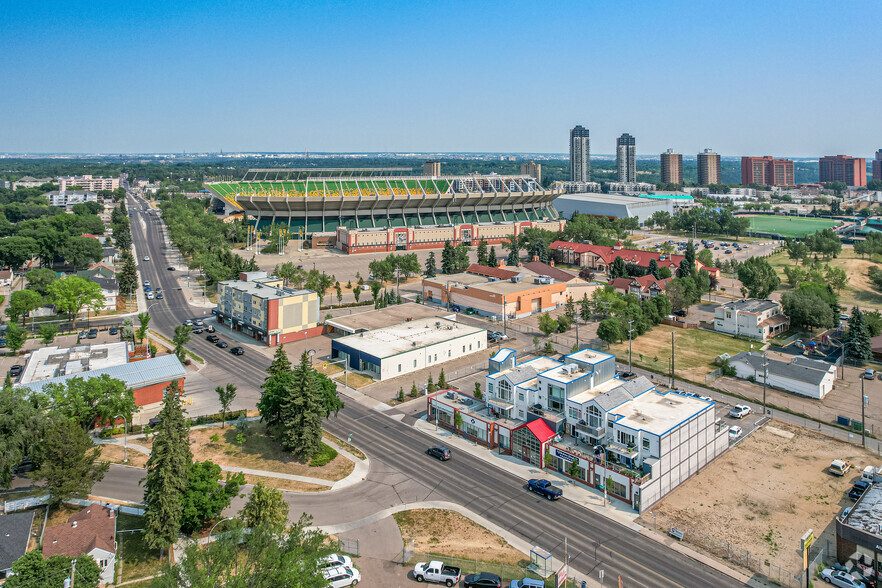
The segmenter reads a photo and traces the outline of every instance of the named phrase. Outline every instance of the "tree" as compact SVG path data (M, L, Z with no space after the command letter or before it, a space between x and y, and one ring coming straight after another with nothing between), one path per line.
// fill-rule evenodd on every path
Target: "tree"
M649 264L648 269L648 273L652 275L655 279L659 279L659 268L657 260L655 258L651 258Z
M427 393L429 394L433 394L437 389L432 377L431 372L428 377L427 388Z
M495 246L491 246L487 257L487 261L486 265L490 267L498 267L498 260L496 251Z
M785 239L785 249L789 258L796 261L797 266L800 260L805 259L809 254L809 247L803 241L795 241L791 239Z
M481 238L477 246L477 263L480 265L488 265L487 255L488 253L488 249L487 242Z
M120 223L114 226L114 242L117 249L121 251L130 251L132 244L132 236L130 227L128 223Z
M5 312L9 316L12 321L17 321L20 316L24 325L24 319L27 314L43 306L43 299L41 295L34 290L28 289L13 291L9 297L9 302Z
M50 505L56 506L71 498L86 498L94 483L101 480L109 467L108 462L98 463L100 447L95 446L87 433L77 422L62 418L50 422L45 429L43 439L37 446L35 454L35 462L39 464L39 468L34 475L35 479L43 481L45 490L50 493Z
M6 338L7 340L6 347L14 352L20 351L27 339L26 331L21 328L16 322L7 323Z
M229 411L232 404L236 396L237 386L231 383L227 383L226 386L217 386L216 391L221 408L222 414L222 428L225 428L226 415Z
M870 332L868 327L864 319L863 312L857 307L853 307L851 315L848 321L848 328L843 339L843 344L846 360L851 361L859 365L872 359L872 350Z
M62 245L60 253L64 258L66 262L75 268L86 268L90 263L98 261L102 258L103 252L103 247L99 241L90 237L74 236L76 237L69 237Z
M469 247L463 243L459 243L454 249L454 270L458 272L466 270L470 264L469 257Z
M20 268L24 262L29 260L40 252L38 243L34 238L19 236L7 236L0 239L0 267L7 266L14 271Z
M338 304L342 304L342 295L343 297L342 287L339 281L335 281L335 290L338 302Z
M437 272L436 267L436 260L434 251L430 253L425 263L425 269L424 276L428 278L436 277Z
M76 317L83 309L90 309L97 315L105 304L105 298L98 284L75 275L71 275L53 282L48 287L48 295L51 302L55 304L57 310L66 313L72 321L74 330L76 330Z
M291 384L287 395L283 397L280 409L280 419L279 436L282 447L304 459L310 459L322 449L322 419L324 412L324 403L315 372L310 363L308 354L304 351L299 364L292 372Z
M442 252L442 273L449 274L454 272L455 264L455 253L454 248L450 241L446 239Z
M280 424L281 410L282 401L292 385L292 373L291 364L282 344L275 351L273 360L267 371L268 375L261 387L262 391L257 406L261 416L261 421L266 423L271 430Z
M878 336L882 331L882 314L878 311L867 311L862 315L865 321L871 338Z
M300 588L325 588L329 582L319 573L313 573L326 565L323 560L333 549L321 532L310 527L312 521L305 515L288 529L267 524L252 527L247 535L240 524L213 536L212 542L204 546L190 542L174 566L164 568L151 585L155 588L178 588L183 585L192 588L216 588L221 585L229 587L270 588L293 586Z
M697 255L698 261L702 263L706 267L713 267L713 254L711 249L702 249Z
M289 507L285 501L281 491L264 485L260 480L253 488L241 513L241 517L249 528L253 528L261 526L267 526L280 529L286 525Z
M665 292L671 304L672 310L680 310L686 308L691 305L692 301L687 288L685 282L680 279L674 279L666 284Z
M828 304L816 293L803 290L798 290L784 293L781 300L784 312L789 318L792 326L810 328L830 328L836 325L834 313Z
M696 254L694 244L692 239L689 239L685 252L684 259L688 264L690 268L690 275L694 275L696 271Z
M160 421L153 431L155 435L150 456L146 464L147 473L143 481L145 488L144 498L145 510L144 524L145 530L144 539L149 546L155 549L164 549L175 541L180 531L183 513L182 495L188 488L191 465L193 460L189 445L189 428L186 422L177 381L173 379L164 396L163 406L158 416Z
M381 283L373 279L370 283L370 288L372 295L373 300L376 302L378 299L379 294L382 287Z
M844 269L837 267L833 267L827 266L825 273L826 283L827 283L838 292L847 286L849 282L849 278L846 271Z
M336 381L325 375L316 371L315 374L321 393L323 408L323 416L326 418L332 414L336 417L340 411L345 407L344 403L338 394Z
M151 317L148 311L143 313L139 313L137 316L140 325L136 333L137 338L142 343L147 336L149 325Z
M38 268L28 271L25 275L27 282L27 288L31 289L37 292L42 296L46 296L48 293L48 286L57 279L56 271L46 268Z
M7 372L7 382L0 393L0 489L7 489L11 487L13 476L13 468L27 458L32 457L41 437L45 419L44 413L38 405L36 397L27 398L21 389L14 389Z
M122 415L131 423L133 413L137 410L133 390L127 387L125 383L106 374L86 379L79 377L70 378L66 382L47 384L44 388L44 393L49 400L50 413L73 421L85 431L91 430L98 424L103 424L118 415Z
M689 262L685 259L680 261L680 262L678 267L676 271L677 278L683 278L690 277L694 270L694 265L690 266Z
M584 322L588 322L590 318L591 314L591 302L588 297L587 293L585 293L579 303L580 307L579 313L581 318Z
M136 292L138 285L138 278L137 271L134 259L130 252L124 252L122 258L122 266L120 270L117 274L118 283L121 294L131 295Z
M359 284L355 284L352 288L353 295L356 303L359 303L361 292L361 287Z
M598 326L597 333L598 337L610 345L618 341L622 340L624 336L624 332L621 321L617 318L609 318L600 322Z
M548 336L552 333L557 331L558 327L558 322L553 318L552 318L548 312L540 315L538 322L538 326L540 330L544 335Z
M187 534L191 534L203 526L206 522L218 517L223 510L230 504L231 498L237 494L240 484L244 484L244 475L240 473L232 474L228 472L225 479L225 483L221 485L222 471L219 465L207 460L202 462L196 461L190 465L187 488L181 498L182 505L181 530Z
M503 241L502 246L509 250L506 261L506 265L511 266L517 266L520 262L520 242L518 238L513 235L509 236L507 241Z
M478 400L482 399L483 396L482 389L481 385L479 381L476 381L473 393L474 398L478 399Z
M575 303L572 298L573 297L568 297L565 304L565 315L572 321L576 319L577 313Z
M174 335L172 339L174 346L174 352L180 362L184 363L186 359L186 354L184 346L189 342L191 333L190 327L183 325L177 325L175 329Z
M442 368L438 378L437 384L437 388L442 390L450 387L446 379L445 373L443 368Z
M780 279L775 270L765 258L757 257L751 257L739 265L737 272L738 278L747 289L750 298L767 298L780 284Z
M41 343L44 345L48 345L52 343L54 339L58 332L58 325L52 324L43 324L38 328L38 333L41 338Z
M55 588L65 585L65 581L69 578L72 567L72 558L58 553L44 560L41 550L37 549L26 553L12 564L12 575L7 578L4 584L4 588ZM77 588L97 588L100 581L101 569L91 556L83 554L77 557L76 568L76 580L73 585Z
M616 256L615 260L609 269L609 275L610 279L621 278L628 277L627 267L624 261L620 256Z

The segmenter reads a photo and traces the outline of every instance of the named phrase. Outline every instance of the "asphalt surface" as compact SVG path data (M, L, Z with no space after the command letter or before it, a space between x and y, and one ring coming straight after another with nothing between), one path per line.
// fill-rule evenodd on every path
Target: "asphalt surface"
M293 507L309 512L322 511L322 524L351 521L372 514L369 507L386 508L395 503L442 499L460 504L563 559L565 537L572 566L589 574L603 568L607 577L622 576L624 585L653 587L672 586L739 586L740 582L609 519L567 500L548 502L525 491L523 481L504 470L495 468L465 454L443 463L426 457L424 451L434 440L410 427L410 416L399 421L349 400L338 418L326 421L325 428L343 439L352 433L355 444L370 456L373 470L364 483L331 494L287 494ZM142 200L129 196L127 202L133 214L132 233L142 279L161 284L169 275L158 216L141 214L148 208ZM254 388L264 379L270 358L246 348L245 355L236 357L197 336L186 346L229 375L231 381L246 381ZM151 308L151 327L170 337L178 324L205 311L188 306L183 291L165 287L165 304ZM143 471L115 465L93 490L96 495L139 501L142 491L138 483ZM146 235L139 218L146 218ZM149 254L151 262L141 261Z

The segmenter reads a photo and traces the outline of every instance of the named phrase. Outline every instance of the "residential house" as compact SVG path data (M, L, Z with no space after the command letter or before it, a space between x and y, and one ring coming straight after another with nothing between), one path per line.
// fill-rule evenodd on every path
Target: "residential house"
M619 292L623 294L633 294L642 299L648 299L661 294L665 293L666 284L673 278L658 279L650 274L638 277L616 278L611 280L607 283L613 286Z
M621 257L625 263L635 265L648 270L651 260L655 259L659 267L667 267L674 276L685 256L660 252L624 248L620 242L611 247L582 243L577 243L562 241L554 241L550 247L554 253L556 261L586 267L601 272L607 272L617 257ZM712 276L719 279L721 274L719 269L712 266L706 266L696 258L695 265L698 270L706 270Z
M11 512L0 517L0 580L7 578L10 574L12 564L27 552L35 511Z
M109 247L105 246L102 251L102 262L114 267L116 263L119 259L120 255L117 249L113 247Z
M789 318L784 314L782 304L774 300L751 299L741 299L718 306L715 310L714 328L717 331L734 335L760 339L764 341L786 331L789 326Z
M5 287L11 287L13 276L12 270L8 269L0 269L0 288Z
M729 359L729 365L735 369L738 378L751 379L755 382L802 396L818 399L822 399L832 390L836 377L836 366L827 362L795 355L790 363L765 357L759 352L752 351L739 353Z
M117 299L119 296L119 284L117 279L113 278L93 277L88 278L93 282L100 286L105 299L105 304L101 311L115 311L117 308Z
M42 548L43 557L47 558L59 554L74 558L87 555L93 558L101 570L100 581L106 585L114 581L115 563L117 546L115 541L116 529L116 512L108 507L94 504L73 515L64 524L47 527L44 533Z

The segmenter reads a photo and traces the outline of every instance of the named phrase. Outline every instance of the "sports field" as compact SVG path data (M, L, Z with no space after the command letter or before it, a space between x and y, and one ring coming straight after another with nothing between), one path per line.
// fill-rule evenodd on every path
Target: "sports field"
M750 230L755 231L771 233L777 233L785 237L803 237L816 231L835 226L840 223L839 221L823 219L815 219L781 216L753 216L749 217L750 223Z

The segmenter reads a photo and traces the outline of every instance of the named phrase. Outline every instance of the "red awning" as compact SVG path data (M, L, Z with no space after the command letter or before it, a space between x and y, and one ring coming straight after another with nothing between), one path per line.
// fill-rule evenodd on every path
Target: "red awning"
M527 423L526 426L537 439L540 443L544 443L556 436L556 434L547 424L543 419L537 419Z

